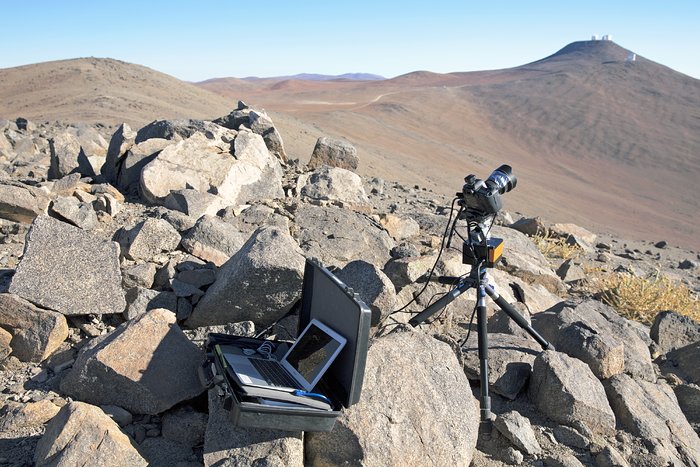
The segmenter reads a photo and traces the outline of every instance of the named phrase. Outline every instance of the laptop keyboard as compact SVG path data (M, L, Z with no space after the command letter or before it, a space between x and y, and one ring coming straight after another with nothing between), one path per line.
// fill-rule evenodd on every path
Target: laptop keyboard
M258 372L266 379L269 384L276 386L299 388L299 384L286 372L279 362L272 360L268 360L256 358L250 358L249 360Z

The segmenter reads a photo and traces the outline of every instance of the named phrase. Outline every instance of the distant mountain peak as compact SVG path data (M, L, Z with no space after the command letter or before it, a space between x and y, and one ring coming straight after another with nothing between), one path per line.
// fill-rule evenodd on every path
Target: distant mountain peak
M585 41L577 41L569 44L552 55L541 60L539 62L555 59L577 59L592 60L601 62L616 61L624 61L631 52L610 40L589 40Z

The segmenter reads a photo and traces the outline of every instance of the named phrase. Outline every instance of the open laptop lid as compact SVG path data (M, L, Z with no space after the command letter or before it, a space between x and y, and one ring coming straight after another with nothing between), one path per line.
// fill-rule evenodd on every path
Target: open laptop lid
M306 391L311 391L325 373L346 344L346 339L342 336L318 320L312 319L280 362L284 367L300 384Z

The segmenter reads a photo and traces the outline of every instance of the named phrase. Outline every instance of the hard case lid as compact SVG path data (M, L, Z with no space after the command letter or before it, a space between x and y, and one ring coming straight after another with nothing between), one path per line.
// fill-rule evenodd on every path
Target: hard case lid
M305 268L302 295L302 304L299 316L299 331L303 330L310 320L315 318L327 325L347 339L346 345L322 379L320 384L326 385L346 408L359 401L363 383L371 322L371 311L356 293L316 260L307 258Z

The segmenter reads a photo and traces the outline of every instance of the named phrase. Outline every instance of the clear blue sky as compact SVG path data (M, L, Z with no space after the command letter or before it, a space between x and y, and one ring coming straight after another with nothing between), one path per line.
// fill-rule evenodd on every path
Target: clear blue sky
M595 1L443 1L283 1L279 0L217 1L55 1L37 0L27 2L0 0L1 23L0 32L0 68L53 60L90 56L108 57L143 65L185 80L198 81L214 77L277 76L304 72L330 74L365 72L391 77L417 70L440 72L484 70L516 66L548 56L572 41L589 39L592 34L611 34L615 42L643 56L700 79L700 1L642 1L633 2Z

